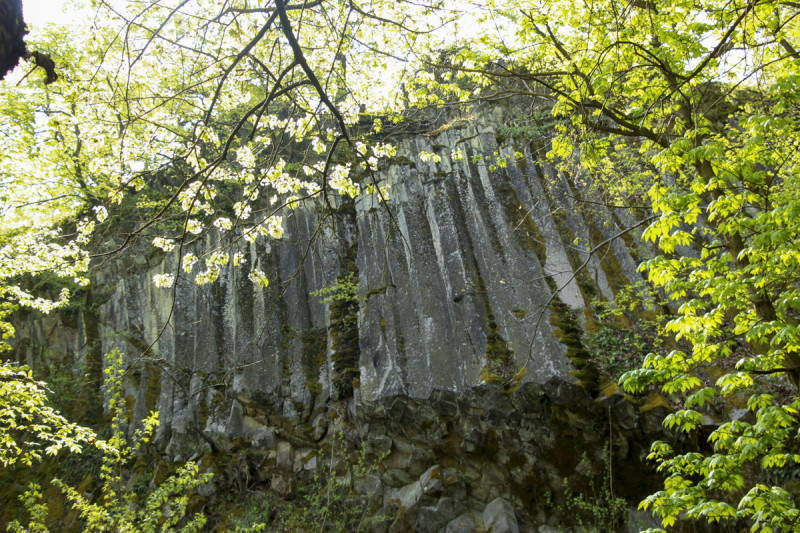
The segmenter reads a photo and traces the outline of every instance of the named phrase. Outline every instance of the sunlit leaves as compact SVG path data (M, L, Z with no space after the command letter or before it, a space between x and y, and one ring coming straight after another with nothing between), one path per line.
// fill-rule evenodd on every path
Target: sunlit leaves
M44 418L44 427L55 427L58 433L44 437L50 444L46 450L51 456L66 446L73 453L80 453L82 443L90 444L102 453L102 464L98 475L100 496L93 499L90 492L80 491L59 479L52 479L52 484L62 492L67 502L83 520L82 530L89 532L105 532L109 531L150 533L171 531L187 533L199 531L205 523L205 515L188 510L190 492L210 480L212 474L202 474L195 463L187 462L160 484L149 489L143 494L125 489L127 482L125 472L137 458L142 456L158 425L158 413L152 412L141 421L142 427L136 430L129 441L125 428L124 412L126 407L121 380L126 371L123 354L116 350L106 355L109 365L105 371L112 435L107 441L97 438L90 430L67 424L61 417L48 418L45 410L41 409L35 399L44 395L36 383L28 379L27 383L32 385L31 399L26 406L31 416ZM32 483L21 499L28 516L25 527L16 520L10 525L10 531L47 531L48 516L39 486ZM32 454L17 454L18 458L29 464ZM0 459L4 449L0 444ZM11 367L3 366L0 371Z
M46 455L54 455L64 448L77 453L85 446L96 438L91 430L69 422L49 406L44 384L34 380L31 373L27 368L8 364L0 364L0 393L2 397L0 404L0 463L5 467L18 463L31 466L35 461L40 461Z
M641 368L624 373L621 382L628 391L640 392L653 385L685 407L666 417L666 426L688 433L708 425L716 453L708 458L695 452L675 456L665 444L655 444L651 456L669 476L662 490L643 501L669 528L680 516L713 522L745 517L754 519L753 530L785 527L797 514L795 502L780 488L763 486L739 502L735 496L748 488L743 472L754 466L780 470L790 463L787 448L796 438L799 423L793 406L770 394L755 394L748 405L757 422L751 424L738 420L718 422L709 416L721 403L752 395L755 387L771 387L788 373L795 395L800 357L798 266L800 262L796 240L800 230L800 139L798 38L797 7L773 1L725 3L683 0L649 3L609 0L598 3L543 0L523 6L501 3L507 12L515 11L517 44L529 45L531 53L510 50L499 35L483 37L480 43L494 49L481 57L511 72L520 60L525 65L516 72L528 91L536 82L550 90L553 115L569 119L573 127L559 127L549 155L569 161L576 156L601 179L637 186L647 177L650 205L657 216L641 234L658 252L640 266L652 284L664 292L676 311L664 328L686 349L647 356ZM608 175L602 170L619 163L615 148L636 143L643 163L624 173ZM721 373L715 382L706 377L711 368Z

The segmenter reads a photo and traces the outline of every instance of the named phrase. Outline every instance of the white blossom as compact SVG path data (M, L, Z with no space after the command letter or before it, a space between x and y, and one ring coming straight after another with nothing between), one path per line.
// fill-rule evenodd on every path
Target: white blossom
M181 265L182 270L187 273L191 273L191 270L198 260L198 259L193 253L188 253L182 258Z
M259 235L276 239L282 238L283 234L282 217L278 216L270 216L261 223L256 229Z
M108 210L103 206L96 206L92 209L94 210L97 221L101 223L105 221L108 215Z
M265 273L259 269L255 269L250 272L248 277L253 283L265 288L269 286L269 281Z
M317 154L321 154L325 152L327 148L326 147L319 137L314 137L312 140L312 147Z
M251 149L247 146L243 146L238 148L236 152L236 161L244 167L249 168L253 168L255 165L255 158L253 153Z
M252 209L251 209L250 205L244 202L236 202L233 207L234 207L234 212L237 218L245 220L249 218L251 214Z
M187 222L187 226L186 228L188 232L195 235L200 234L203 230L203 224L195 219L189 219Z
M153 240L153 245L158 248L166 252L168 252L174 249L176 245L172 239L168 239L160 237L155 237Z
M232 226L231 220L225 217L221 217L216 219L212 224L219 229L224 230L231 230Z
M167 288L172 286L175 280L174 275L170 274L157 274L152 277L154 283L156 287L163 288Z

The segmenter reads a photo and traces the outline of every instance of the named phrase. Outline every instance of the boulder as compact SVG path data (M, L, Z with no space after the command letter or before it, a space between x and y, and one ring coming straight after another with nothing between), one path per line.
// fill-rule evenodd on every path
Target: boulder
M483 512L483 516L484 526L487 533L519 533L519 528L514 510L510 503L506 500L502 498L497 498L486 506Z

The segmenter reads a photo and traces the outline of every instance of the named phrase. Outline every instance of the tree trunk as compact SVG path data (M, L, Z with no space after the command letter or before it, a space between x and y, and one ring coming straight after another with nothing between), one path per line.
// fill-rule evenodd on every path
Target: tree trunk
M24 40L27 30L23 17L21 0L0 0L0 80L4 79L7 73L14 69L18 64L20 59L28 56Z

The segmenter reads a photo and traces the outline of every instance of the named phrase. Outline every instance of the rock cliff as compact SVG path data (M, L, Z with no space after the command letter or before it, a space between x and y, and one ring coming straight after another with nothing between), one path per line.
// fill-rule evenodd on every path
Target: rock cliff
M617 290L639 279L632 238L615 238L591 255L589 251L637 221L629 215L586 201L581 172L559 172L546 161L546 137L510 138L501 108L453 120L424 135L407 136L398 141L398 154L373 175L377 186L388 186L388 202L366 194L351 202L336 198L333 211L311 201L287 214L282 240L223 243L228 253L243 252L247 264L227 268L216 283L198 287L184 277L173 290L154 287L154 274L177 272L178 253L152 253L136 247L95 269L87 305L69 315L25 320L18 325L17 358L35 367L54 359L99 375L102 354L119 347L131 365L126 384L132 422L153 409L161 414L156 443L173 458L197 457L211 442L219 450L242 444L265 453L263 462L248 466L254 480L280 487L274 477L305 469L306 461L340 433L350 442L365 442L373 455L390 451L373 483L385 506L400 510L391 527L396 531L546 531L570 520L564 511L565 476L576 490L600 479L612 479L618 495L634 502L647 493L652 474L645 475L640 456L659 429L660 402L636 405L599 380L572 330L585 326L592 299L612 299ZM247 279L251 267L261 268L271 279L266 289ZM213 233L192 249L198 255L221 246Z

